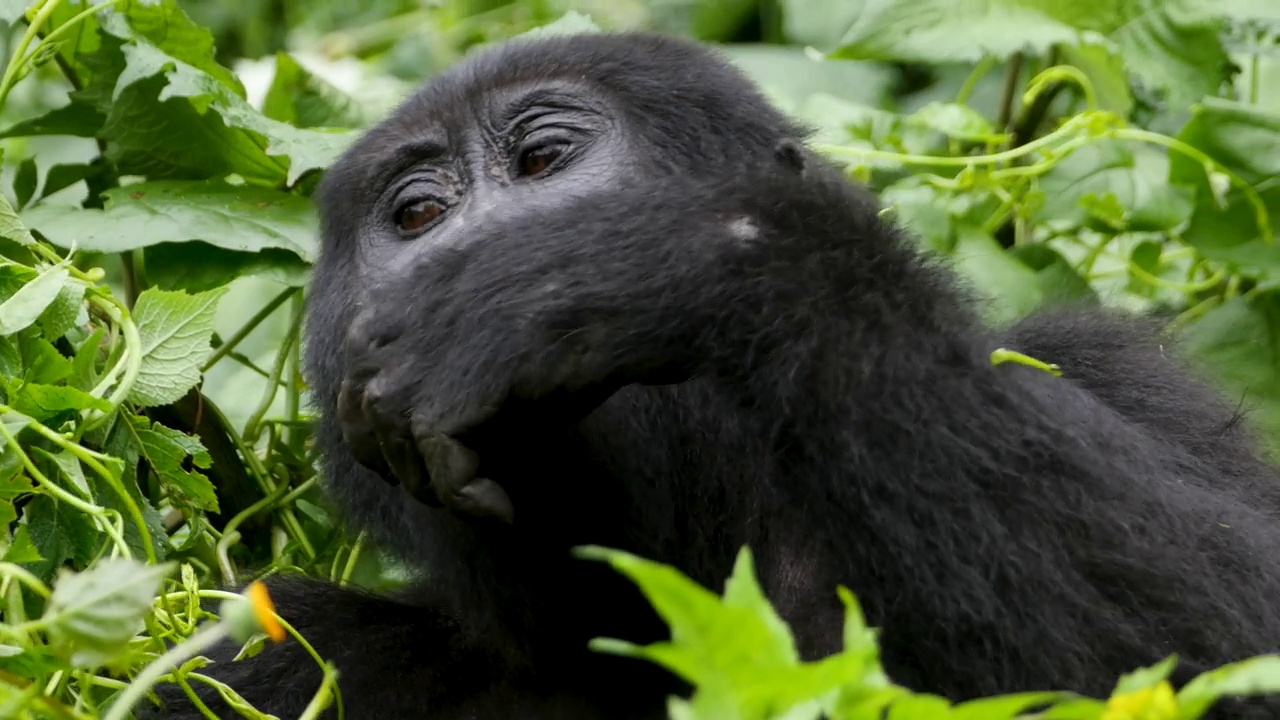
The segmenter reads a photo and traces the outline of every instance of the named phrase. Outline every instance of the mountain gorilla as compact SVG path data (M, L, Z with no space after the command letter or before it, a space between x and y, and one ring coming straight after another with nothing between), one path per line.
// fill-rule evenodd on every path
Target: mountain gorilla
M954 277L878 216L876 200L804 147L805 132L773 109L742 75L707 50L680 40L638 34L590 34L512 43L476 54L426 86L354 145L328 172L319 194L324 245L311 296L308 355L330 490L352 523L426 571L423 586L390 600L300 579L269 579L280 612L338 667L347 718L658 718L677 683L647 663L588 652L591 637L660 641L666 631L631 583L601 564L575 559L569 549L587 543L620 548L670 564L713 587L724 581L741 546L753 547L761 581L809 659L840 649L842 616L836 585L852 587L881 636L887 672L904 686L956 698L1035 689L1068 689L1103 697L1122 673L1178 652L1181 681L1206 668L1274 650L1280 645L1280 528L1275 521L1278 473L1255 454L1230 405L1184 375L1147 326L1086 311L1035 318L1003 334L987 330ZM237 663L226 646L207 670L268 712L295 718L318 686L317 664L292 641ZM1064 377L1016 364L992 365L991 352L1002 345L1063 365ZM196 718L183 699L168 717Z

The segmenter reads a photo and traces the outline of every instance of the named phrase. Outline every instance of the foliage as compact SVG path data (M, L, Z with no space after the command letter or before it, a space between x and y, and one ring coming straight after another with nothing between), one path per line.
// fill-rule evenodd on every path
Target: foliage
M786 110L816 127L818 147L880 191L890 211L988 297L991 323L1006 323L1053 302L1101 303L1168 315L1190 354L1244 407L1263 441L1280 451L1280 251L1274 243L1280 200L1280 14L1271 0L984 0L569 0L324 1L266 0L233 4L193 0L0 0L9 63L0 79L0 138L5 154L0 229L0 718L124 718L155 682L202 682L200 650L228 632L255 647L274 624L263 601L212 588L287 570L383 589L407 578L398 562L342 532L318 487L299 360L301 295L317 247L310 195L321 172L359 129L383 113L406 89L481 44L523 33L649 27L715 41ZM874 631L866 627L852 592L838 590L847 610L842 653L802 663L787 628L759 589L746 551L719 598L667 567L598 547L581 552L630 576L672 626L671 642L641 648L602 638L595 649L647 658L691 681L695 695L670 703L673 718L939 718L997 720L1019 716L1116 720L1195 719L1218 697L1280 690L1280 658L1258 658L1208 673L1175 693L1166 682L1175 658L1122 679L1107 701L1050 691L957 704L896 687L880 667ZM340 698L340 680L326 665L326 681L307 717ZM1010 347L992 357L1055 371L1054 358L1030 359ZM201 599L227 602L216 622ZM250 718L261 716L220 687Z

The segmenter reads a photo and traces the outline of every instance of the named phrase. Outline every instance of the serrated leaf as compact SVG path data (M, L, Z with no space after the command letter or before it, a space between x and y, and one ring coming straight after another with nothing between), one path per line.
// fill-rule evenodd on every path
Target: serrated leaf
M32 499L24 508L24 522L28 526L30 537L43 559L39 561L23 564L27 569L41 579L47 580L69 559L81 567L90 561L104 538L87 515L69 506L55 501L49 496L41 495Z
M57 297L46 309L38 319L42 334L48 339L56 339L62 336L78 322L85 311L83 301L86 289L84 284L75 279L64 284Z
M138 429L137 434L141 448L141 455L146 458L175 505L215 512L220 511L215 488L206 476L194 470L187 470L182 466L189 456L194 467L208 469L211 464L211 459L206 449L198 439L154 422L149 429Z
M319 223L312 202L296 195L254 186L237 186L223 182L155 181L114 188L104 193L104 209L78 208L50 205L37 206L24 213L24 220L59 247L75 246L83 250L116 253L164 243L199 240L229 251L255 253L270 249L285 250L310 263L315 258Z
M0 305L0 335L11 335L32 325L58 297L64 284L69 277L69 270L62 264L43 270L38 277L25 285Z
M28 531L28 525L19 525L17 532L14 535L13 539L0 561L8 563L36 563L44 559L31 541Z
M24 369L24 376L28 382L53 385L68 377L72 369L71 361L61 355L48 339L27 334L17 336Z
M176 401L199 382L201 365L211 352L210 343L217 304L229 288L225 287L190 295L180 291L166 291L150 288L139 295L134 311L134 319L138 326L142 344L142 367L128 399L142 406L164 405Z
M219 64L216 59L215 40L211 31L191 20L175 0L156 0L152 2L131 2L123 14L116 14L103 22L103 30L122 38L143 41L170 56L207 74L239 95L244 96L243 86L231 71Z
M162 102L170 98L186 98L201 112L212 111L218 113L228 126L249 132L266 140L265 154L270 158L287 158L288 170L285 183L292 186L303 175L310 171L327 167L355 137L352 131L335 129L303 129L270 119L256 110L243 98L203 73L182 63L174 61L153 48L142 45L128 45L124 49L131 70L138 73L156 73L167 67L163 76L169 81L157 98ZM126 87L132 75L122 74L118 88Z
M43 620L53 641L73 650L72 663L80 667L90 667L104 663L123 648L143 627L143 620L164 578L172 572L174 563L152 566L124 558L110 558L79 574L64 574L57 582Z

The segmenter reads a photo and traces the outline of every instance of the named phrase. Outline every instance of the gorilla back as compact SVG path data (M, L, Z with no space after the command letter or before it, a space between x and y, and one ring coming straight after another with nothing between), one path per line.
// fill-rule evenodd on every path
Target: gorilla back
M592 655L585 644L596 635L654 642L664 631L633 587L605 568L571 558L571 546L588 543L619 547L675 566L707 585L721 583L741 545L753 547L763 585L810 659L838 650L842 613L835 586L853 588L881 635L886 669L901 685L958 699L1019 690L1061 689L1106 695L1120 674L1178 652L1185 675L1275 649L1280 633L1280 535L1273 498L1277 472L1259 458L1229 407L1160 352L1146 329L1121 318L1081 313L1032 318L1002 337L985 329L953 276L878 217L875 200L804 148L804 133L769 106L744 77L706 49L659 36L603 33L513 43L476 54L429 84L355 144L328 172L319 194L324 243L311 294L308 362L329 489L355 528L398 551L427 574L421 587L392 599L297 579L269 579L281 611L337 667L348 717L657 718L676 683L637 661ZM294 643L237 663L223 647L209 671L274 715L296 716L319 683L313 661ZM1064 377L988 359L1003 344L1063 365Z

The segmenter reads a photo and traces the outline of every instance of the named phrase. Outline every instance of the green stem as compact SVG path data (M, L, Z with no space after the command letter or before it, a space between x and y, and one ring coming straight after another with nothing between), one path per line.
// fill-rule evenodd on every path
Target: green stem
M207 372L221 359L229 353L270 315L287 300L296 293L301 291L297 288L290 287L283 291L273 298L228 339L219 346L204 364L201 369L202 374Z
M39 30L61 3L61 0L42 0L42 4L38 5L37 13L27 27L0 80L0 108L4 107L8 96L16 84L18 75L26 62L28 49L32 42L38 34Z

